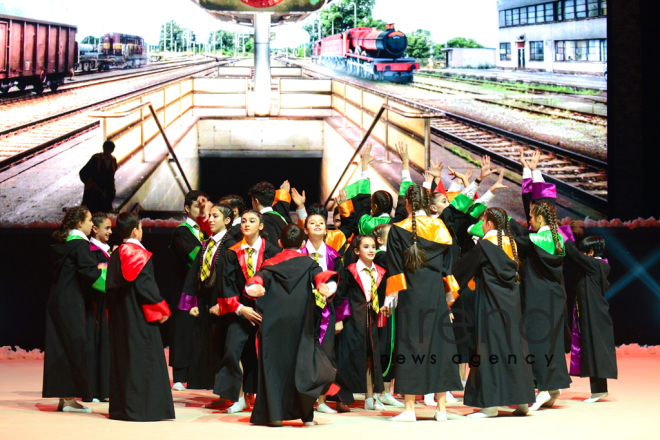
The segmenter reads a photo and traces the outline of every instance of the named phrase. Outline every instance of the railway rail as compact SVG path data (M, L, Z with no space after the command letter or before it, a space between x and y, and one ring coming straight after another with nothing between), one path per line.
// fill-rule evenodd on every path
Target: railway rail
M113 103L119 102L131 97L182 79L196 75L213 72L218 65L231 62L234 60L227 60L220 62L216 62L191 72L153 84L148 85L132 91L63 111L59 113L27 123L8 128L0 131L0 172L14 165L48 150L53 147L95 128L99 125L98 120L90 121L87 113Z

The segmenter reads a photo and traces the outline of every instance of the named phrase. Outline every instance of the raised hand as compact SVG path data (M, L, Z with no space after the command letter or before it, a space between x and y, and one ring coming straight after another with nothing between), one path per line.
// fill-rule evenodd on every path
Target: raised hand
M362 171L367 171L369 165L375 158L371 156L372 145L368 142L364 147L361 154L361 167Z
M434 177L436 178L440 178L442 170L444 167L443 161L440 161L437 157L435 160L431 162L431 167L428 168L427 171L429 173Z
M523 167L524 168L529 168L529 165L525 158L525 151L524 147L520 147L519 150L520 155L519 159L521 164Z
M427 169L424 173L424 178L425 182L432 183L435 178L435 176L428 170Z
M535 150L535 151L532 156L532 160L527 163L529 167L532 171L536 169L538 164L540 160L541 154L540 150Z
M409 163L408 147L406 143L400 142L396 142L395 146L397 153L400 157L404 165Z
M503 175L503 170L499 170L499 177L497 181L492 186L490 189L491 193L493 193L498 190L503 189L508 189L509 187L503 184L504 174Z
M337 205L341 205L347 202L348 201L347 194L345 190L346 189L341 189L338 196L335 200L335 201Z
M497 172L496 170L491 170L491 161L489 156L486 155L485 154L480 162L481 169L479 177L479 181L483 181L488 176Z
M306 199L305 192L303 189L302 196L295 188L291 188L291 196L292 200L299 209L303 207L304 207Z
M469 179L472 175L472 166L469 164L465 174L459 173L460 172L453 170L449 165L448 168L450 172L450 176L453 176L451 180L459 179L463 182L466 187L469 185Z
M286 180L281 184L280 188L281 190L285 190L287 192L291 191L290 190L290 184L288 180Z

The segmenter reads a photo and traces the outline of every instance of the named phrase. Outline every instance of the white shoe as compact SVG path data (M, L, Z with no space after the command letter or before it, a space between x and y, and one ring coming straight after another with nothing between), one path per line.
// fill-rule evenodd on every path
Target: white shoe
M240 397L238 401L228 408L227 413L231 414L236 413L243 411L247 408L247 404L245 398L246 397Z
M604 393L596 393L592 394L590 398L584 400L585 403L594 403L603 398L607 397L608 393L606 392Z
M389 393L382 393L379 398L379 401L383 404L396 407L404 407L405 405L401 402L397 400Z
M400 422L415 422L416 420L416 415L414 411L405 411L405 409L402 413L396 416L389 419L389 421Z
M550 390L549 392L550 398L547 402L542 405L543 407L547 407L549 408L553 406L556 401L561 395L561 390L557 389L558 390Z
M498 413L497 408L495 407L488 407L490 408L485 408L480 411L472 413L467 415L467 417L472 418L484 418L497 417Z
M466 384L467 381L466 380L461 380L461 381L463 388L464 390L466 386Z
M329 407L327 404L323 403L318 405L317 404L316 410L319 412L327 414L337 414L337 411Z
M439 422L443 421L447 421L447 416L446 411L440 411L436 410L435 412L434 419Z
M93 398L92 401L92 403L100 403L100 400L97 398Z
M63 412L67 412L88 413L92 413L92 409L88 407L82 406L80 408L69 406L64 406L62 409Z
M386 409L385 408L379 401L372 397L373 398L366 398L365 401L365 410L369 410L372 411L374 410L379 411L383 411Z
M538 410L541 406L549 401L553 397L551 397L549 392L547 391L540 391L536 397L536 400L534 404L530 409L530 411L534 411Z
M460 402L460 399L456 398L451 392L447 391L446 394L446 402L449 403L455 403Z
M424 394L424 402L426 406L436 406L435 397L435 393Z
M186 389L186 387L180 382L178 382L174 384L172 388L173 391L185 391Z

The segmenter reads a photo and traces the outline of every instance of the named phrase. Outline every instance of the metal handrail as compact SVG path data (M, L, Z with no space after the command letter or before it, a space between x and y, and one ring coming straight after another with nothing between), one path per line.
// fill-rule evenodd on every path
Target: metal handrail
M444 113L438 112L411 112L402 110L387 104L383 104L374 118L372 123L362 139L354 154L348 162L340 177L326 200L324 205L327 206L339 186L350 168L351 165L362 149L385 110L391 111L403 117L415 119L423 119L427 120L431 118L435 118L440 116ZM430 124L426 124L425 142L425 146L428 150L430 138ZM430 161L430 154L428 159ZM387 145L385 147L387 150Z
M107 118L119 118L129 116L137 111L141 111L143 108L148 107L157 126L165 142L167 149L174 160L189 191L193 190L180 163L176 155L168 138L167 137L154 108L150 102L142 103L125 110L117 112L93 112L89 114L90 117ZM143 144L142 149L146 148Z

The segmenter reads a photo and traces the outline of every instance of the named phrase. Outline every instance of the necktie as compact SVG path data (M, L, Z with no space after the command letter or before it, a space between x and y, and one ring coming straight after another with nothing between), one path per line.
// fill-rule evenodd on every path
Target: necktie
M253 262L253 257L254 249L252 248L247 248L248 257L247 258L247 262L246 266L248 279L253 277L255 273L255 270Z
M319 253L313 253L313 257L316 263L317 262L318 264L319 260Z
M213 238L209 238L207 250L204 259L200 276L201 281L206 280L210 275L213 256L213 252L215 244L216 244Z
M377 286L375 280L374 273L374 269L364 268L364 271L368 273L370 277L371 287L371 297L372 307L377 314L380 308L378 299L377 290Z
M197 225L194 225L193 227L198 233L200 241L204 241L204 234L202 230L201 232L201 228Z

